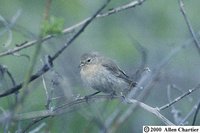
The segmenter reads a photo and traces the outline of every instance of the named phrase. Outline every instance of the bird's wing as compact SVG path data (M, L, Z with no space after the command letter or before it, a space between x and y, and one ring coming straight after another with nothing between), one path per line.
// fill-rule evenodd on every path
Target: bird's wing
M126 82L131 83L132 83L132 82L129 77L130 76L127 76L125 72L120 69L112 60L104 60L104 63L103 61L102 66L106 68L108 70L114 75L117 77L124 79Z

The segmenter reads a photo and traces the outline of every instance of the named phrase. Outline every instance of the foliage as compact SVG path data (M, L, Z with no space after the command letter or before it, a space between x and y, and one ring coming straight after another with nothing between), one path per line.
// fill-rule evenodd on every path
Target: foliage
M47 114L51 111L56 113L31 126L27 131L50 132L114 132L120 132L124 131L138 133L142 132L142 125L164 125L163 121L152 113L139 106L133 109L131 108L137 104L126 103L120 98L106 96L105 94L101 93L89 99L84 99L84 96L94 93L94 90L85 86L81 81L78 67L80 60L80 56L84 53L91 51L97 51L106 56L111 58L131 77L139 82L141 77L143 78L141 85L136 90L134 98L151 107L160 107L167 104L183 94L187 94L181 100L159 112L169 120L175 124L180 124L188 114L192 113L183 124L191 126L196 107L199 103L199 92L198 88L200 75L199 66L200 66L199 55L180 9L179 3L174 0L147 0L137 6L130 8L102 17L102 14L115 10L138 0L112 0L106 7L80 34L52 63L51 60L54 54L64 47L83 26L83 20L91 18L95 13L106 1L77 0L37 1L26 0L16 1L0 0L0 94L23 82L28 71L35 52L35 46L41 45L32 75L40 71L44 64L48 67L48 71L39 76L36 80L30 82L27 87L19 90L19 92L0 98L0 132L8 131L13 132L24 130L31 123L43 115ZM184 1L186 13L198 38L200 17L198 17L200 0L188 1ZM3 117L14 111L14 116L29 117L22 120L14 120ZM199 113L197 114L195 125L200 125ZM16 103L21 103L15 110ZM195 92L187 93L196 88ZM9 53L1 56L3 52ZM51 8L46 8L49 3ZM150 68L150 73L146 68ZM49 99L50 104L46 104ZM26 45L31 43L30 47ZM43 17L47 14L47 18Z

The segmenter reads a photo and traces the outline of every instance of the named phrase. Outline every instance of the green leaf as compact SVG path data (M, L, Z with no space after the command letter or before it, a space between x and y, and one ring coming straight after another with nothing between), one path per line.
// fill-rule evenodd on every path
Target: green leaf
M60 18L57 18L53 16L51 16L49 20L45 20L42 26L42 34L43 36L51 34L61 34L62 32L63 27L64 29L64 19Z

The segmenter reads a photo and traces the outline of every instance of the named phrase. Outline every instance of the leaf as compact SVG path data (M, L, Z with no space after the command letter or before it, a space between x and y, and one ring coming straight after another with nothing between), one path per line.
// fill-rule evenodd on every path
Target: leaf
M61 34L62 32L63 27L64 29L64 19L60 18L57 18L53 16L51 16L49 20L45 20L42 26L42 34L43 36L51 34Z

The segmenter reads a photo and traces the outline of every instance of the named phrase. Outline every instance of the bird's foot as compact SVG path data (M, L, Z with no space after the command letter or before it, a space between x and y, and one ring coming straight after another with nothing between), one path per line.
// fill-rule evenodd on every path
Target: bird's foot
M99 91L96 92L89 95L84 96L84 98L88 104L88 102L89 98L101 92Z

